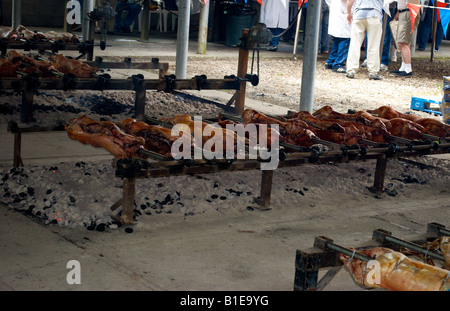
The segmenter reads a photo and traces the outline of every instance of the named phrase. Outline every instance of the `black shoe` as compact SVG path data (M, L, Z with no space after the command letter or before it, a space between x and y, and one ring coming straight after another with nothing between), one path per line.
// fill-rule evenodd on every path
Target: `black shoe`
M332 64L325 63L325 64L324 68L327 69L332 69Z
M332 71L338 73L346 73L346 69L342 67L336 67L338 68L333 68Z
M395 75L404 77L411 76L413 75L413 72L412 71L408 73L404 72L406 71L402 71L398 73Z
M402 71L398 70L393 70L395 71L391 71L388 73L397 74L401 72Z

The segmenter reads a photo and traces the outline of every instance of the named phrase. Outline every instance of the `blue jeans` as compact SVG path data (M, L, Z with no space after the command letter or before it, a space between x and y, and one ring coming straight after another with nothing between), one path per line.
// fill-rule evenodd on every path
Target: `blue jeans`
M115 19L115 21L114 28L119 29L123 27L128 27L128 29L131 25L136 19L141 11L141 7L139 4L128 1L125 3L121 3L123 2L116 1L116 10L118 14ZM121 15L123 11L127 11L128 13L127 17L123 20L121 19Z
M321 24L320 29L319 46L318 48L319 52L326 51L328 51L330 47L330 37L328 33L329 15L329 11L328 7L325 2L326 1L322 1L322 9Z
M431 36L432 24L432 8L426 8L425 13L424 20L420 22L418 29L417 42L418 48L424 50L426 47ZM443 39L443 28L441 22L438 22L436 32L435 49L438 50Z
M280 35L284 29L280 28L268 28L272 33L273 37L269 45L277 47L279 42L280 37L277 35Z
M350 40L350 38L341 38L333 37L334 42L333 43L331 51L329 55L329 57L326 61L326 64L331 64L333 69L341 68L345 68L345 63L348 55Z
M391 46L392 36L390 25L390 23L394 17L396 13L396 9L389 9L390 11L391 16L386 15L387 19L385 34L382 51L381 64L388 66L390 61L389 54L390 56L390 50Z

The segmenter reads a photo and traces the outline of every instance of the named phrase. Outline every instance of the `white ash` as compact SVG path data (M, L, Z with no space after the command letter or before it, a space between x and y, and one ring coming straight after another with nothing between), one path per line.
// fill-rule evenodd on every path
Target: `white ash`
M38 92L33 98L33 116L35 121L27 125L55 125L61 123L66 123L71 119L84 114L95 120L108 120L116 122L135 117L135 91L62 91L50 90ZM167 93L159 91L147 91L145 110L145 118L154 118L171 117L182 114L199 115L208 118L217 118L222 110L214 104L180 93ZM0 122L14 121L20 123L20 115L22 98L18 93L2 91L0 95Z
M113 212L110 208L122 195L123 180L117 176L110 160L96 162L64 162L50 167L28 166L18 169L1 167L0 192L2 202L10 207L38 218L45 224L100 231L117 229L120 225L111 217L121 212L120 208ZM139 225L149 225L153 227L168 221L181 221L207 213L239 215L254 213L257 206L253 201L259 195L261 171L249 171L225 172L220 174L190 175L137 179L134 216ZM365 162L333 163L318 165L310 164L292 168L275 170L271 202L272 208L297 209L299 213L309 214L320 213L340 202L354 206L359 204L378 200L369 189L373 184L375 161ZM429 157L421 157L420 161L432 167L422 167L394 159L389 161L386 173L384 198L387 204L401 199L447 194L450 180L448 161Z

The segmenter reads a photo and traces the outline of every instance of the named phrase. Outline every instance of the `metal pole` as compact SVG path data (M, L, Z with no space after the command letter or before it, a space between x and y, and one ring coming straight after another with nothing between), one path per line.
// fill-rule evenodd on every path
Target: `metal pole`
M302 81L300 103L300 111L307 111L312 112L314 93L314 82L317 58L318 45L319 27L321 7L321 0L312 0L308 2L308 7L306 19L305 39L303 52L304 54L303 62Z
M21 22L22 4L22 0L13 0L12 5L12 28L17 28L20 24L21 26Z
M149 28L150 14L149 9L150 1L148 0L144 0L143 5L142 15L141 26L141 32L140 41L148 41L149 39Z
M175 74L178 79L186 79L187 63L188 50L189 36L190 14L190 0L181 0L178 6L179 10L178 21L177 42L176 59L176 69Z
M94 8L94 4L93 0L83 0L82 19L82 39L83 41L87 41L91 40L90 35L90 21L87 15L87 13L91 12Z
M432 21L432 35L431 50L430 61L433 62L434 56L434 51L436 39L436 35L437 23L436 19L437 11L437 6L436 8L434 1L432 5L433 6Z
M205 5L202 5L200 12L199 30L198 39L198 43L197 54L206 54L207 37L208 31L208 23L209 15L210 1L212 0L208 0Z
M371 258L365 255L355 252L354 251L347 248L342 247L336 244L329 242L327 242L326 245L328 248L339 253L341 253L349 257L350 257L364 261L369 261L372 259Z

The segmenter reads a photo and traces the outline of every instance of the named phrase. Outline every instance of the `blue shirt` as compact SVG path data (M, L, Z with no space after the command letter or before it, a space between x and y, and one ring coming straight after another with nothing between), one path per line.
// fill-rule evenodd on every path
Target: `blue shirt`
M352 10L353 12L353 18L356 19L363 19L371 17L375 17L380 19L381 21L383 17L383 0L355 0Z

